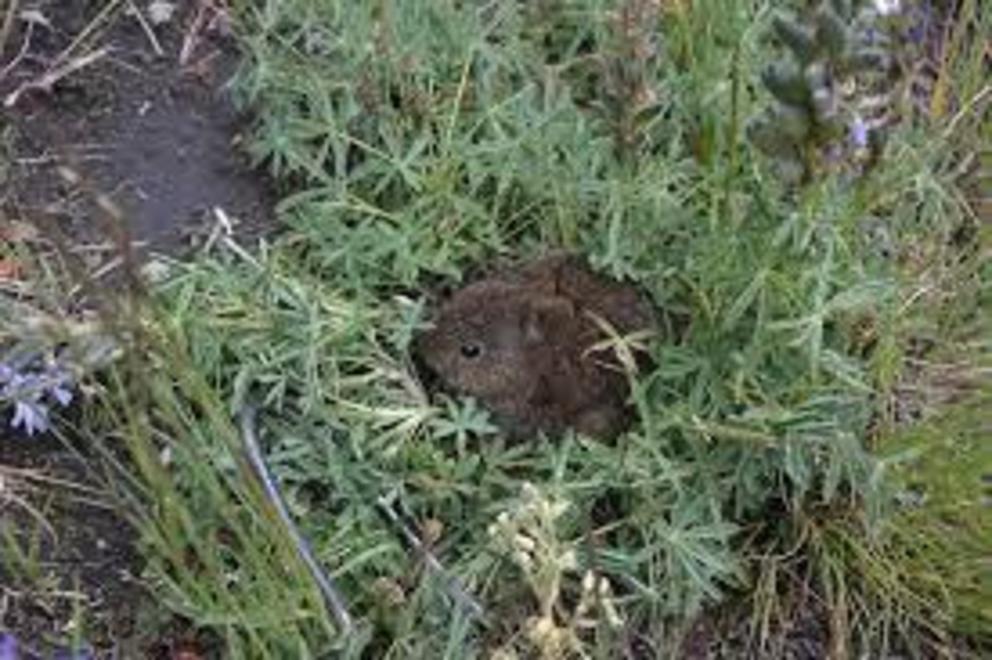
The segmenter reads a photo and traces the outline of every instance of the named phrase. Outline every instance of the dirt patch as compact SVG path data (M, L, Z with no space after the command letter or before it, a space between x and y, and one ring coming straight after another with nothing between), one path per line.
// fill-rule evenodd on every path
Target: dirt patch
M126 650L127 640L136 639L138 607L146 595L135 574L141 569L131 528L120 520L111 503L90 480L85 464L53 438L1 437L0 442L0 525L11 532L0 548L0 629L12 630L24 644L41 650L49 644L67 645L75 636L93 648Z
M4 61L11 61L27 42L26 54L0 82L0 95L7 104L16 93L16 103L2 109L11 164L7 200L12 216L30 220L43 216L54 218L78 240L92 243L104 239L88 196L64 181L56 168L70 163L100 192L108 195L123 211L130 224L132 240L149 249L177 254L190 245L189 234L206 231L217 222L216 208L235 221L234 233L245 238L272 227L274 197L269 179L252 170L238 148L244 123L231 104L228 83L239 61L231 38L225 34L223 15L203 8L209 3L180 2L169 20L153 26L145 13L145 25L124 10L131 3L123 2L107 20L99 17L108 3L50 0L33 6L45 20L22 21L8 40ZM34 89L33 84L68 66L83 66L53 82L50 89ZM70 45L87 32L92 34L70 50ZM179 64L184 49L189 56Z
M107 214L96 211L94 191L109 197L123 212L137 251L182 254L192 245L191 235L210 233L230 218L235 239L248 242L273 228L275 194L269 178L251 169L239 147L245 122L232 105L228 83L239 60L218 2L174 2L175 12L157 25L146 11L144 24L126 11L131 1L42 0L20 4L21 12L0 52L0 225L15 219L51 228L53 221L72 241L72 249L86 255L91 272L111 273L119 248L104 227ZM14 437L0 429L0 628L39 650L77 638L116 657L171 657L189 634L184 623L157 610L136 577L141 567L133 533L93 482L86 461L54 439ZM59 174L62 165L80 172L88 186L81 186ZM14 561L17 546L31 551L30 561ZM147 10L149 1L132 3Z

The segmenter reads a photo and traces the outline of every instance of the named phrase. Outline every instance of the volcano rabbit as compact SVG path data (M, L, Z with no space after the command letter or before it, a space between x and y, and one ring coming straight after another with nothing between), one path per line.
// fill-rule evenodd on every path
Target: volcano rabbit
M626 402L629 392L628 380L611 346L593 346L608 337L600 325L604 320L621 336L655 328L655 317L649 301L637 289L593 272L578 256L556 253L513 270L502 272L464 287L443 304L435 318L434 328L419 336L414 347L428 368L435 372L448 387L462 394L473 396L493 414L494 420L514 438L522 438L543 431L555 434L569 427L583 434L608 440L626 428L631 418Z

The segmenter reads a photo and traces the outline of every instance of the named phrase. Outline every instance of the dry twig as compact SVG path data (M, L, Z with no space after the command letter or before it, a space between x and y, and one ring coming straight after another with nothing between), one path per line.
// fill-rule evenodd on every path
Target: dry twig
M331 578L324 570L314 556L309 544L300 532L290 516L278 487L264 461L256 438L256 409L249 404L240 411L241 432L247 458L261 485L267 498L289 535L298 553L320 590L328 609L337 622L343 635L347 636L352 632L354 625L343 598Z
M12 30L16 18L19 12L19 0L8 0L2 25L0 28L0 56L3 52Z
M387 520L398 528L406 544L412 548L414 552L420 556L426 566L435 576L439 577L443 587L456 604L475 617L480 618L484 617L484 609L465 589L455 577L447 572L439 560L419 537L401 518L393 507L395 493L377 498L376 505Z
M111 51L107 46L77 58L70 60L63 64L53 66L37 79L26 82L5 97L3 107L10 108L16 104L22 94L30 90L35 89L50 93L54 85L62 79L78 71L91 65L106 56Z
M128 0L129 7L145 33L153 49L158 57L163 57L165 53L152 28L139 8L134 4L133 0Z

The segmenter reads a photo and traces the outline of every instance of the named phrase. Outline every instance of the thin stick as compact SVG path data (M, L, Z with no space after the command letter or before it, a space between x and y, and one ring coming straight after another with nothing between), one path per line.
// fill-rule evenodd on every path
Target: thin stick
M480 619L484 617L484 609L464 588L455 576L449 574L437 558L426 546L412 529L401 519L392 506L392 497L382 496L377 499L377 506L384 516L399 529L401 534L406 542L422 559L430 571L440 578L443 588L456 603L470 614Z
M206 20L208 6L213 6L209 3L199 2L197 8L196 13L184 37L178 60L180 66L183 67L187 64L197 44L199 31L203 28Z
M13 28L14 22L18 14L19 6L19 0L8 0L6 11L0 31L0 56L5 49L7 41Z
M164 51L159 42L152 28L148 23L140 9L134 4L133 0L128 0L128 3L134 15L141 26L153 48L157 56L162 57L165 55Z
M992 92L992 85L987 85L972 97L967 101L956 115L950 121L942 134L943 139L949 138L953 133L956 128L958 123L965 117Z
M34 26L34 22L28 22L22 45L15 57L0 71L0 80L4 79L8 75L17 67L26 55L30 47L31 39L33 35ZM2 52L2 47L0 47L0 52Z
M241 430L247 458L262 486L269 501L275 509L280 519L293 541L298 553L320 590L328 609L337 622L344 636L350 634L354 626L342 596L334 585L332 578L327 574L314 557L309 544L299 531L288 512L278 487L263 459L256 437L255 429L257 412L254 406L248 405L240 411Z
M67 47L55 57L54 63L57 64L67 59L72 52L101 24L106 21L112 12L121 4L121 0L110 0L106 6L99 12L97 16L78 33Z
M49 92L54 84L63 78L92 64L109 54L109 48L104 47L85 55L71 60L61 65L55 66L36 79L23 84L7 96L4 101L4 106L8 108L13 107L24 92L33 89L38 89Z
M44 515L40 511L24 498L15 494L7 494L3 496L3 504L11 503L15 504L25 511L39 524L43 527L53 541L58 541L58 535L54 528Z
M97 489L83 484L60 478L47 475L36 469L16 467L17 466L0 465L0 476L9 476L27 481L35 481L72 490L76 490L93 495L98 495L102 493Z

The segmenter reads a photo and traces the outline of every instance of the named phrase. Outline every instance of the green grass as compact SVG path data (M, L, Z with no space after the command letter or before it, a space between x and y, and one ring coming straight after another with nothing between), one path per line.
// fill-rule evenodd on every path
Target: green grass
M250 150L285 186L279 213L287 231L251 255L221 244L191 263L175 263L135 314L136 353L107 384L91 429L110 431L130 453L115 482L142 534L149 578L162 603L219 636L233 657L316 657L336 647L377 658L557 656L565 646L598 657L616 657L635 640L664 657L693 618L723 602L750 602L748 649L775 649L773 637L803 614L798 594L809 591L827 605L826 637L836 657L948 648L960 633L987 640L991 633L988 580L971 589L982 547L972 526L987 530L988 507L961 509L961 544L930 507L907 513L894 500L906 440L889 441L907 407L930 414L943 398L940 367L963 363L964 389L978 387L988 362L989 231L969 204L957 166L991 140L980 40L956 38L936 83L947 109L908 118L893 129L882 164L859 180L827 175L800 189L787 187L745 139L744 123L770 101L755 81L777 51L767 40L771 4L725 0L667 3L655 17L647 2L432 3L273 0L238 4L245 60L235 88L255 118ZM662 309L689 320L683 331L668 328L652 348L657 368L636 378L633 395L641 421L613 445L568 435L509 446L471 402L431 398L412 365L411 336L427 321L436 283L459 280L472 265L503 255L533 256L553 246L578 250L603 272L637 281ZM296 516L343 590L360 629L341 640L242 462L232 415L251 394L264 400L263 442ZM485 624L461 616L376 510L376 499L391 492L435 537L435 553L486 607ZM500 515L520 511L522 484L568 506L559 517L520 524L556 551L532 566L489 534ZM619 628L601 601L579 622L585 572L609 579ZM933 457L921 479L938 490L950 464ZM988 35L992 18L965 1L963 18ZM990 430L979 423L959 444L980 443ZM978 498L983 487L973 480L952 496ZM912 549L919 534L930 540L928 555ZM537 625L550 612L556 633ZM923 456L937 440L922 434ZM553 561L571 548L576 561Z

